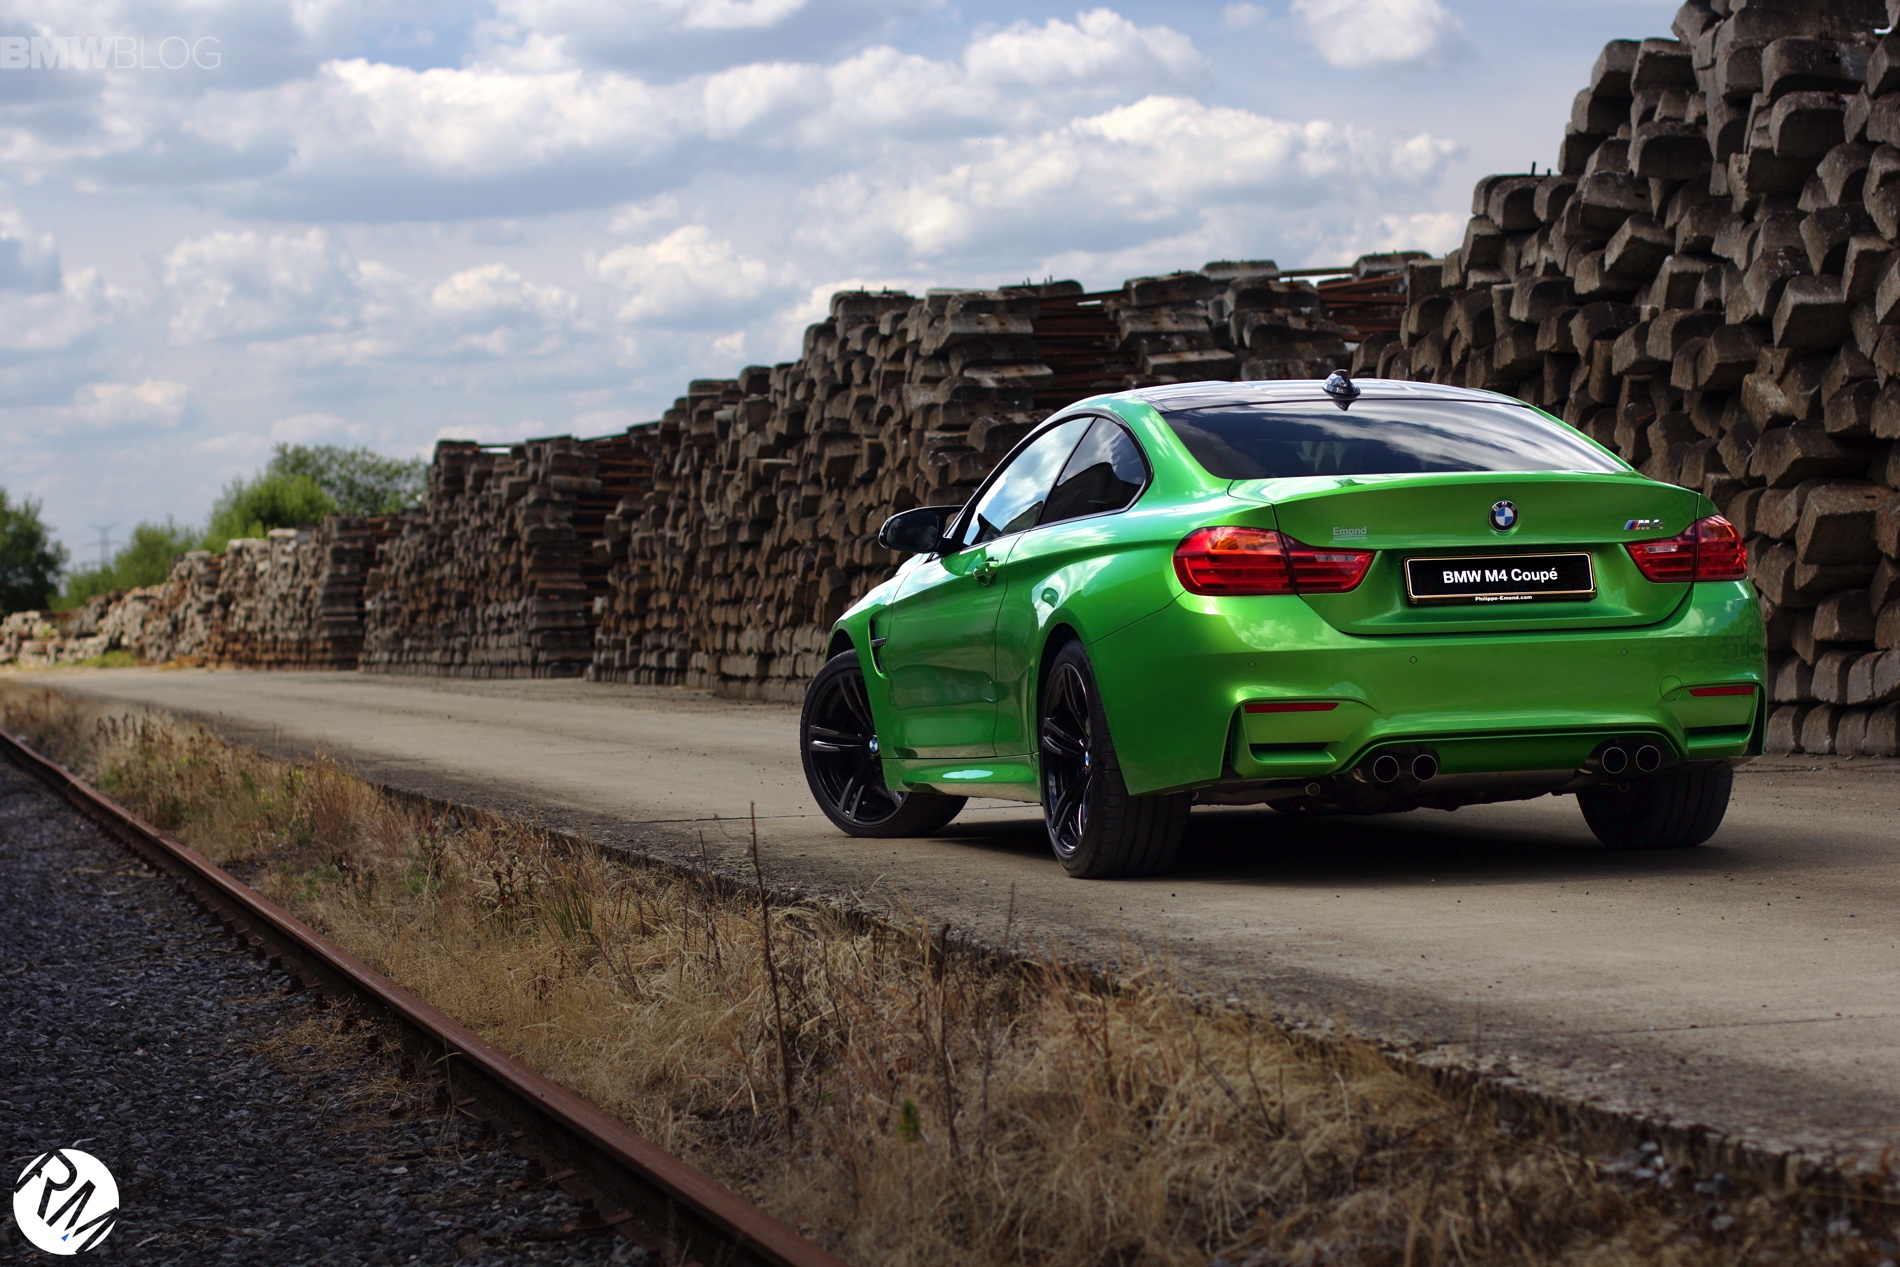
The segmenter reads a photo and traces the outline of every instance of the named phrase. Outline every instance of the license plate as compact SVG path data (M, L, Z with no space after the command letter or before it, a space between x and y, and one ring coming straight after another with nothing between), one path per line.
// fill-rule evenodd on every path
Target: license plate
M1595 596L1592 562L1589 553L1448 558L1440 557L1406 559L1405 569L1408 597L1414 603L1444 604L1459 603L1507 603L1554 599L1579 600Z

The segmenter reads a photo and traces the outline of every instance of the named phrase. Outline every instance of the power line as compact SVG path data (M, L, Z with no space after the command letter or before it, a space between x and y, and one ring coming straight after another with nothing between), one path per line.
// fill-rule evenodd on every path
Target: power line
M110 530L116 526L116 521L105 525L87 525L99 533L99 567L102 572L109 566L110 558Z

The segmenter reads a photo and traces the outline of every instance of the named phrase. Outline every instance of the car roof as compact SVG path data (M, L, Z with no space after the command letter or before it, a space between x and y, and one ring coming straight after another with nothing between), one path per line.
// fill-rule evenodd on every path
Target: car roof
M1334 404L1334 399L1322 390L1323 379L1241 381L1213 381L1162 385L1132 390L1121 395L1144 401L1163 414L1180 410L1252 404L1272 404L1302 402ZM1361 393L1354 401L1395 400L1435 400L1493 404L1507 404L1530 408L1521 400L1492 392L1431 383L1367 378L1352 380Z

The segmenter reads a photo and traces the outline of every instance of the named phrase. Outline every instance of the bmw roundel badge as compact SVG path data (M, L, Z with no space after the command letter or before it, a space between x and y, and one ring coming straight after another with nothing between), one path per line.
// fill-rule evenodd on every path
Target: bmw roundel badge
M1490 508L1489 517L1491 525L1498 531L1506 531L1514 527L1518 516L1514 503L1508 500L1499 500Z

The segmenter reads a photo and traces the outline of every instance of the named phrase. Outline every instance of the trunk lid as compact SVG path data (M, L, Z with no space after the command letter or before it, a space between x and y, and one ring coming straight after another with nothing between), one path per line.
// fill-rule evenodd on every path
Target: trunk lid
M1233 482L1232 496L1273 505L1280 531L1308 545L1378 551L1365 580L1350 593L1303 595L1314 611L1342 632L1363 635L1399 635L1639 626L1662 622L1688 597L1689 583L1656 584L1643 577L1623 546L1625 542L1674 536L1711 510L1699 492L1650 480L1637 474L1458 472L1454 473L1307 477ZM1587 554L1595 593L1584 596L1418 602L1407 593L1407 559L1471 559L1473 569L1508 567L1521 556L1572 556ZM1491 510L1499 502L1512 502L1516 519L1506 531L1492 527ZM1577 566L1573 556L1562 563L1568 577Z

